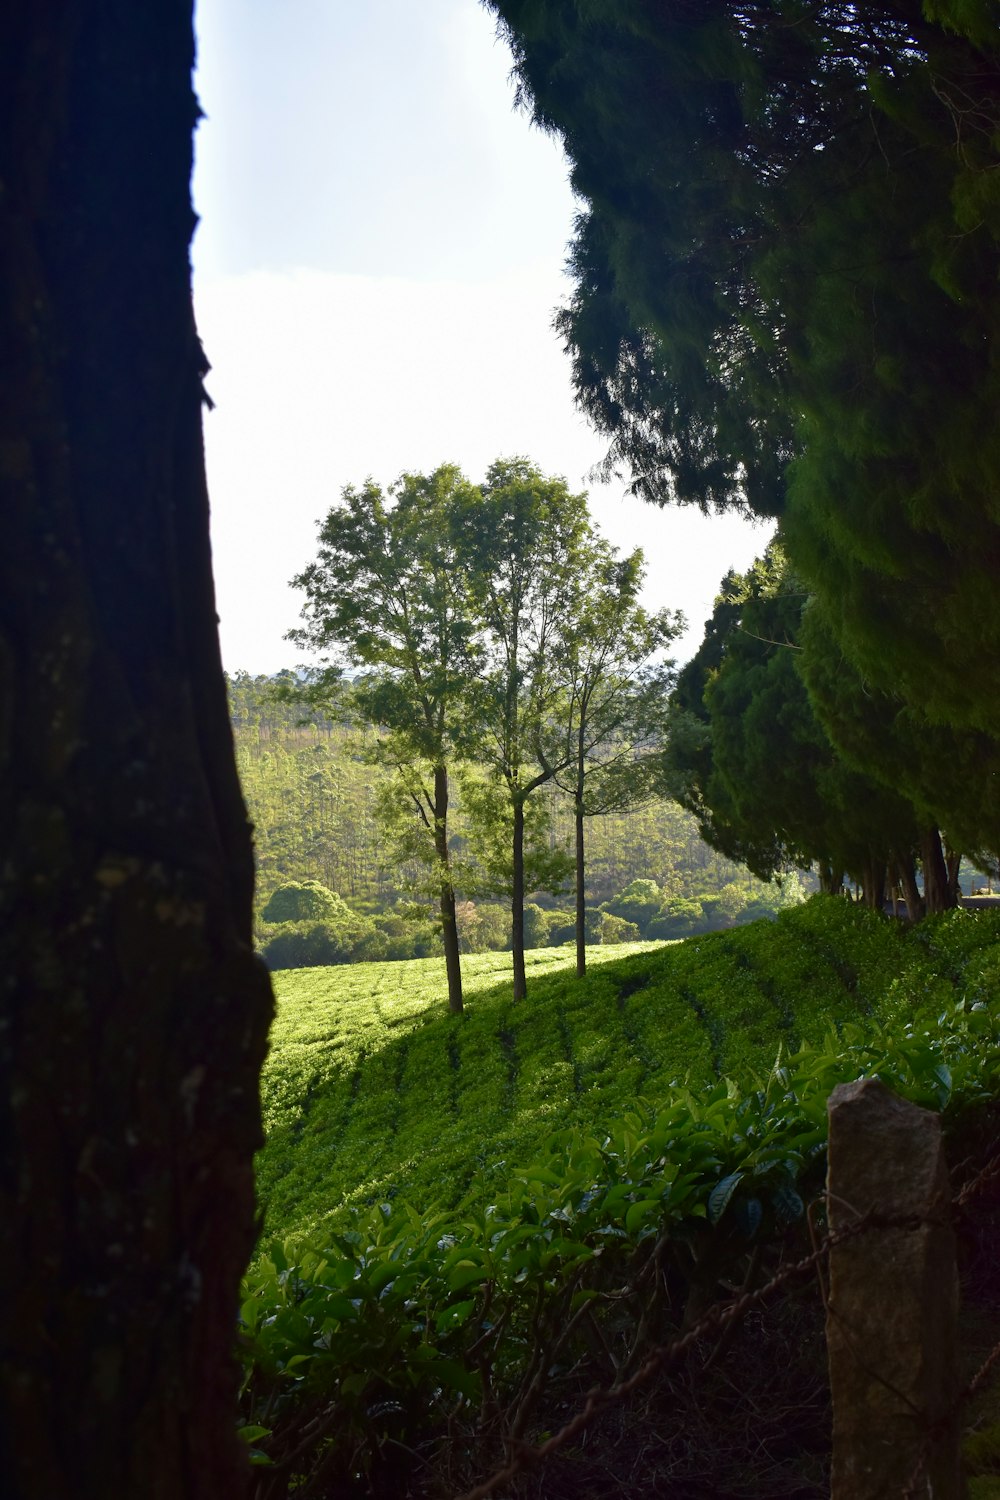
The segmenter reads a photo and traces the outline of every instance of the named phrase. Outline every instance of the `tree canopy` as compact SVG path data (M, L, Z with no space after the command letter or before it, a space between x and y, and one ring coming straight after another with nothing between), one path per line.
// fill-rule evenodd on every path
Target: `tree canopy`
M933 720L994 732L1000 710L1000 637L991 595L1000 557L1000 508L997 503L1000 293L995 267L1000 228L1000 24L989 0L899 0L847 5L831 0L677 0L665 5L648 0L490 0L513 47L520 92L541 124L563 135L582 208L572 249L573 296L559 316L582 406L612 442L608 460L647 500L742 508L777 517L799 576L820 599L841 649L881 688L898 691Z
M564 479L545 476L525 458L496 460L479 490L471 494L454 519L464 552L484 654L481 669L468 683L468 710L478 743L477 759L505 785L512 813L512 918L515 1000L526 994L524 959L524 854L525 806L529 798L565 768L570 758L564 727L568 687L566 663L579 623L580 584L586 571L592 537L585 495L571 494Z
M746 575L727 574L701 649L681 671L672 706L674 722L667 753L668 775L681 802L697 815L705 839L731 857L740 859L764 879L791 867L817 865L825 889L838 889L845 873L857 880L870 904L881 905L889 867L910 873L925 824L911 801L888 778L881 781L841 755L816 714L802 677L801 623L806 594L774 544Z

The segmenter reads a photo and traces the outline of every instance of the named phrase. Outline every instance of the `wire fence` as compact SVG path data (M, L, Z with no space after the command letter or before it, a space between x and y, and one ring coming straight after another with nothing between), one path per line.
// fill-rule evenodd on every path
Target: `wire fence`
M625 1401L656 1376L677 1366L706 1336L724 1337L741 1323L750 1312L770 1302L788 1286L817 1272L825 1304L826 1296L821 1273L831 1249L873 1232L894 1229L911 1232L951 1220L945 1215L911 1214L889 1215L871 1211L834 1230L817 1235L812 1215L809 1220L812 1247L809 1253L788 1264L758 1288L744 1292L730 1301L718 1303L683 1335L666 1344L654 1347L631 1377L606 1387L593 1387L578 1412L547 1440L537 1446L522 1442L512 1443L510 1460L481 1483L459 1496L456 1500L486 1500L522 1473L543 1464L579 1436L611 1408ZM925 1422L923 1443L915 1466L900 1500L919 1500L926 1475L929 1454L936 1439L984 1385L1000 1362L999 1341L944 1413ZM950 1213L961 1216L992 1186L1000 1181L1000 1152L996 1153L949 1201Z

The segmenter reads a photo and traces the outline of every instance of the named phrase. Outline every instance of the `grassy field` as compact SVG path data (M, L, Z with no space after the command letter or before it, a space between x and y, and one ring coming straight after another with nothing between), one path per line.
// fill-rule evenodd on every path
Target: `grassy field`
M970 954L988 950L999 931L995 919L955 913L948 921L912 929L846 903L819 899L768 922L672 944L593 949L588 977L577 982L567 948L531 951L527 1002L512 1004L508 954L486 954L465 959L467 1011L457 1018L447 1013L442 959L285 972L276 976L279 1006L263 1087L268 1143L259 1160L260 1195L265 1211L264 1238L316 1235L348 1206L402 1197L422 1212L495 1196L512 1168L539 1155L552 1133L571 1125L599 1131L619 1120L637 1098L660 1102L685 1082L697 1087L730 1076L746 1087L767 1076L780 1048L787 1053L867 1016L869 1026L897 1023L928 1003L954 1004L956 975Z

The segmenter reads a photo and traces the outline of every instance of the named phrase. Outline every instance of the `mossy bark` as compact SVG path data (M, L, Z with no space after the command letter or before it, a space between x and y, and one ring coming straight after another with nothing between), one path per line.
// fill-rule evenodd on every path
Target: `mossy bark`
M203 360L193 321L189 270L193 36L190 0L82 6L59 0L43 6L13 6L0 22L0 355L0 854L0 1422L7 1495L161 1500L240 1495L247 1472L235 1431L234 1338L239 1280L256 1233L251 1157L261 1138L257 1085L272 1005L270 984L251 949L252 848L234 761L217 637L201 435Z

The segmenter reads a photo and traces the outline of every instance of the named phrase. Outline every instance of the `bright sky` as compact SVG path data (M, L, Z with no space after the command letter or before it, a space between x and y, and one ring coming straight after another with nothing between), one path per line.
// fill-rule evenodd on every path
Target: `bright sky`
M568 359L551 329L552 310L569 297L563 266L575 208L560 147L513 110L509 54L477 0L198 0L198 91L207 117L198 128L194 198L201 220L194 245L196 315L212 370L205 384L217 407L205 415L216 579L224 661L230 671L272 672L297 660L283 634L297 623L301 600L288 582L315 554L317 523L348 485L371 476L386 486L403 470L425 471L451 460L477 481L495 457L521 454L591 495L591 510L602 532L623 551L641 544L648 562L647 604L684 609L691 627L677 654L696 649L720 579L729 566L744 567L763 549L768 533L733 519L654 509L586 478L605 446L573 407Z

